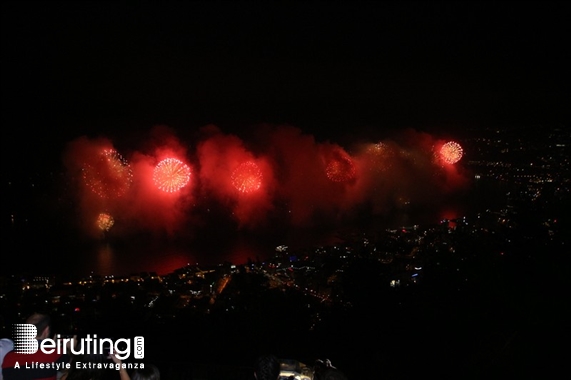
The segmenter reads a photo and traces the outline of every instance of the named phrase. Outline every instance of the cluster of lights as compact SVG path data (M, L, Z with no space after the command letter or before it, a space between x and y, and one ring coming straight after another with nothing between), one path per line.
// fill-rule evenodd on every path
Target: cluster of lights
M108 198L119 197L126 193L132 184L133 176L132 169L126 160L116 151L112 149L105 149L100 152L99 156L94 162L84 164L82 171L84 182L93 192L102 198Z
M112 216L110 214L104 213L100 213L98 216L96 223L99 229L103 231L109 231L114 224L114 220Z
M355 167L350 157L346 153L342 152L337 152L336 157L331 160L325 169L327 177L334 182L345 182L353 180L355 178L356 172Z
M261 186L263 177L261 171L259 167L255 162L251 161L246 161L238 166L232 173L231 178L232 183L235 188L239 191L243 193L250 193L258 190Z
M174 158L166 158L157 164L153 173L153 180L158 189L170 193L177 192L188 184L190 180L190 168L186 164L179 160Z

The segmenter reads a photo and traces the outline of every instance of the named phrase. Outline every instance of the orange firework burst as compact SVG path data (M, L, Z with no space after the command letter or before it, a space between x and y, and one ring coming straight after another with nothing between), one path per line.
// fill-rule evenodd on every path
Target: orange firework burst
M457 143L453 141L449 141L442 146L440 150L440 158L446 163L450 164L454 164L458 162L462 158L463 154L463 150L461 146Z
M172 193L178 191L189 183L191 174L190 169L186 164L179 160L174 158L167 158L158 163L154 170L153 179L156 186L162 191Z
M350 157L346 153L341 151L337 151L334 158L330 161L326 168L326 174L328 178L332 181L337 182L344 182L349 181L354 179L356 172L355 167Z
M107 198L118 197L126 193L132 183L133 174L130 166L124 158L116 151L112 149L105 149L100 152L99 157L93 162L84 164L82 171L84 182L93 192L103 198Z
M256 163L252 161L248 161L239 165L233 172L231 176L232 183L235 188L239 191L243 193L249 193L253 192L257 190L261 187L263 177L260 169Z
M96 223L99 229L103 231L109 231L110 229L114 224L114 220L112 216L106 213L100 213L97 219Z

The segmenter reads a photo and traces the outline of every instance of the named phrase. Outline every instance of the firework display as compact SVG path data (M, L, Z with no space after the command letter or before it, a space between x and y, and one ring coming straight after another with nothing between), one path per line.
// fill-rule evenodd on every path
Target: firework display
M352 160L345 152L338 151L335 156L329 163L326 168L326 174L329 179L334 182L344 182L352 180L355 178L356 171Z
M131 146L129 164L113 148L114 142L104 138L92 140L82 136L70 143L62 157L68 171L70 183L76 191L77 204L88 234L104 235L112 228L115 236L146 230L169 233L225 217L239 229L259 228L269 218L285 216L285 221L300 225L328 216L339 218L370 207L373 213L384 212L386 204L394 204L396 194L408 199L404 204L423 202L428 194L449 193L454 185L464 186L467 171L462 166L463 149L457 142L410 130L403 135L384 140L357 139L348 147L329 141L321 142L288 126L262 130L263 138L250 145L235 135L227 135L216 129L208 129L196 142L196 147L185 145L174 136L168 138L168 130L159 129L150 142L140 151ZM121 228L117 231L112 218L121 215Z
M162 191L170 193L177 192L188 184L190 180L190 169L186 164L179 160L174 158L166 158L157 164L153 173L153 180L156 186Z
M96 223L99 229L103 231L109 231L110 229L114 224L114 220L112 216L106 213L100 213L98 216Z
M458 162L462 158L463 154L463 150L461 146L457 143L453 141L449 141L442 146L440 150L440 158L446 163L450 164L454 164Z
M239 165L233 172L231 176L231 180L234 187L239 191L243 193L249 193L253 192L257 190L261 187L263 177L260 169L256 163L252 161L248 161Z
M102 198L110 198L119 197L126 193L132 183L133 174L130 166L126 160L116 151L112 149L103 149L97 159L92 162L85 163L82 169L82 173L85 185L93 192Z

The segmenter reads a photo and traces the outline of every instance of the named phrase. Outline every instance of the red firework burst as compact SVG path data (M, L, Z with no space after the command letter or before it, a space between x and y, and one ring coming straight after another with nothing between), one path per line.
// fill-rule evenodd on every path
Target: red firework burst
M162 191L171 193L179 191L189 183L191 174L190 169L186 164L179 160L174 158L167 158L158 163L153 172L153 180L156 186Z
M338 151L340 152L336 152L336 156L330 161L326 168L326 174L328 178L332 181L337 182L344 182L349 181L354 179L356 172L355 167L350 157L346 153Z
M258 190L261 186L263 177L260 169L256 163L252 161L248 161L239 165L233 172L231 176L231 180L234 187L239 191L243 193L250 193Z
M440 150L440 158L446 163L450 164L454 164L458 162L462 158L463 154L463 150L461 146L457 143L453 141L449 141L442 146Z
M103 198L109 198L118 197L126 193L132 183L133 174L130 166L126 160L116 151L112 149L105 149L100 152L99 157L93 162L84 164L82 171L84 182L93 192Z

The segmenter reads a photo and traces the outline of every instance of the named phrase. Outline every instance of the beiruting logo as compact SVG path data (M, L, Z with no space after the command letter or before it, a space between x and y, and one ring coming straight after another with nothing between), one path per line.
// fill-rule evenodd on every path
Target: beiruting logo
M40 350L46 354L53 354L51 353L80 355L87 354L114 354L119 360L125 360L131 356L131 339L121 338L114 340L107 338L98 338L96 334L92 336L88 334L85 338L76 339L75 345L70 343L73 339L56 334L56 339L43 339L39 342L36 338L37 334L37 329L35 325L31 324L14 324L14 351L23 354L35 354ZM136 359L144 359L144 337L140 336L133 337L133 357Z

